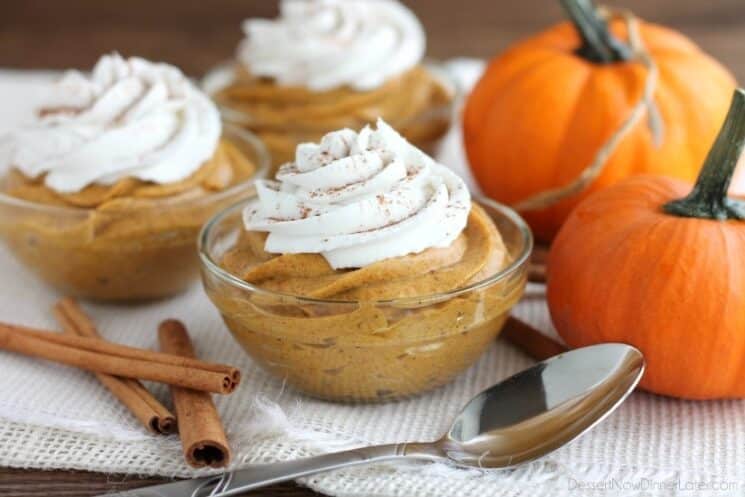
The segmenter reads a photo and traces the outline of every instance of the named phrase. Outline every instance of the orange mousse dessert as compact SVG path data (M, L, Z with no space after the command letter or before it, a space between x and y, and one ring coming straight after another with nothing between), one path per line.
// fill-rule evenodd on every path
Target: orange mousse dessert
M201 239L205 288L237 340L258 362L299 389L319 398L344 401L382 401L400 398L442 385L473 363L498 334L510 310L524 292L526 259L530 249L530 233L517 215L494 203L474 203L462 179L418 149L383 121L378 121L376 130L367 126L359 132L345 129L325 135L319 144L300 144L293 162L281 166L275 181L257 181L257 197L241 207L229 209L210 222Z
M210 89L227 119L247 127L267 142L276 166L293 159L296 146L300 143L319 140L326 133L346 127L357 130L381 116L417 146L431 149L445 133L450 123L455 87L440 70L422 63L426 42L424 30L415 15L397 0L283 0L280 4L280 17L274 20L250 19L244 22L245 38L238 48L235 62L226 68L225 81Z
M175 67L116 55L103 56L89 75L72 70L50 89L48 105L38 110L36 121L0 137L0 165L6 174L0 181L0 234L19 259L64 293L91 298L121 300L165 297L184 289L199 271L194 242L201 226L214 212L252 193L252 179L266 160L259 144L242 130L224 130L216 106Z

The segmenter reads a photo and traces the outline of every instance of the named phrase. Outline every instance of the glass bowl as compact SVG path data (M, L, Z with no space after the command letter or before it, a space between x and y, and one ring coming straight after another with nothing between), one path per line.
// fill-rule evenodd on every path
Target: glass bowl
M324 134L346 127L359 130L366 124L373 124L378 117L385 119L410 142L430 155L435 154L442 139L449 129L454 118L455 103L459 94L459 86L444 66L436 61L426 61L422 66L441 86L448 97L446 103L438 103L403 119L391 120L387 115L381 115L375 103L366 102L366 106L349 108L337 118L325 124L310 120L303 122L293 118L268 120L265 116L253 115L217 97L218 92L234 83L236 76L236 61L227 61L217 66L208 72L202 80L202 89L211 96L219 108L224 120L250 130L263 140L272 156L274 170L279 166L294 159L294 153L298 144L306 142L318 143Z
M215 213L254 193L254 179L265 176L269 168L270 158L261 141L247 131L234 126L224 126L223 136L244 153L257 167L255 174L250 178L225 190L195 198L175 197L151 200L124 208L102 209L53 206L21 199L2 193L5 189L4 180L0 180L0 235L15 257L47 282L66 295L99 300L141 300L168 297L183 290L198 276L199 266L195 243L201 226Z
M247 202L233 206L218 214L204 227L199 239L203 283L207 294L218 309L231 333L249 355L267 370L302 392L322 399L346 402L379 402L404 398L445 384L476 361L499 333L512 308L522 296L526 284L527 262L532 249L532 235L526 224L513 210L485 198L478 201L494 221L502 236L511 260L507 267L487 279L447 293L381 301L334 301L288 295L266 290L246 282L224 270L219 263L227 250L233 246L242 227L241 212Z

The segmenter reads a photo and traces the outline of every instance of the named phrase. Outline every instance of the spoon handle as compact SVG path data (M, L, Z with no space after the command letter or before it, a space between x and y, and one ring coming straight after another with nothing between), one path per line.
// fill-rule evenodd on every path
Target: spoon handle
M209 497L226 497L265 486L299 478L321 472L330 470L405 457L407 444L401 443L366 447L289 461L254 466L221 475L222 481L217 483L217 488L213 487Z
M109 497L228 497L266 486L326 471L375 462L404 458L434 461L445 458L437 444L427 443L401 443L366 447L289 461L258 465L254 465L238 470L211 477L206 477L184 480L105 495Z

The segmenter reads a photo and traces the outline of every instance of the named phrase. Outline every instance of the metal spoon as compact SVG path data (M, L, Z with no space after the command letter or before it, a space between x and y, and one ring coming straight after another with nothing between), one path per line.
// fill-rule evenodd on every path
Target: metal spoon
M400 459L446 462L460 466L486 468L506 468L541 457L568 443L593 427L613 411L633 390L642 376L645 366L641 352L631 346L613 343L590 346L564 353L537 364L480 393L465 406L444 436L435 442L393 444L367 447L291 461L252 466L218 476L176 482L114 494L129 497L162 497L193 496L227 497L253 489L325 471L363 464Z

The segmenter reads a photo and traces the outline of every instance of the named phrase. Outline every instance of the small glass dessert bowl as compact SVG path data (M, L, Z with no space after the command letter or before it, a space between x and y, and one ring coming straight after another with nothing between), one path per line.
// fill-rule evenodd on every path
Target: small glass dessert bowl
M335 141L324 138L319 149L298 148L298 157L312 158L303 165L283 166L278 176L282 182L258 182L258 196L222 211L206 224L198 240L204 288L237 341L260 365L304 393L327 400L347 402L379 402L403 398L441 386L474 363L498 335L511 309L524 293L528 258L532 248L532 236L526 224L513 210L489 200L471 201L459 178L442 166L422 159L409 144L391 134L382 138L389 143L355 153L343 150L350 142L381 141L380 122L377 131L367 131ZM374 156L384 157L384 165L372 165L379 172L341 190L371 193L339 201L339 189L330 185L326 192L337 200L323 203L321 190L290 187L291 182L313 184L327 172L329 182L346 175L338 168L375 162ZM410 162L404 175L386 177L402 163L388 153L397 150L402 161ZM316 157L335 157L314 170L306 167ZM396 212L400 206L408 209L421 192L426 195L411 212ZM388 182L390 187L370 192L370 185ZM359 215L347 217L350 212L366 213L361 227ZM397 230L391 239L384 230ZM465 201L471 210L461 210Z
M271 161L262 143L250 133L237 127L222 126L215 106L174 67L111 55L102 57L90 76L73 71L57 83L63 106L40 110L39 122L0 139L0 159L8 168L0 179L0 235L15 257L62 293L97 300L137 300L161 298L176 294L192 283L200 271L195 245L200 228L214 213L255 193L254 179L264 177Z
M218 105L225 120L251 130L267 144L275 167L293 159L296 145L306 142L316 142L326 133L344 128L359 129L380 117L387 121L412 143L432 155L451 124L458 86L440 64L423 61L426 43L425 32L414 14L398 1L356 0L312 0L306 2L286 1L280 2L280 17L275 20L249 19L244 22L245 38L238 47L235 60L218 65L204 77L202 86Z

